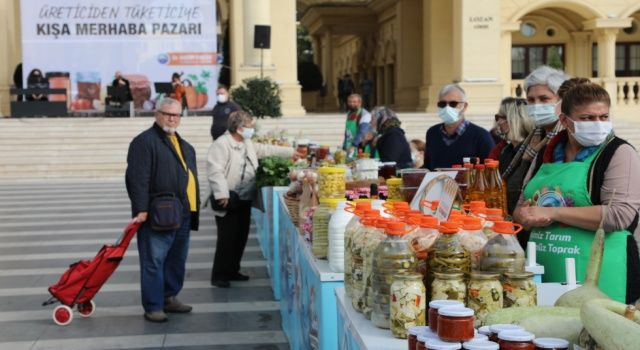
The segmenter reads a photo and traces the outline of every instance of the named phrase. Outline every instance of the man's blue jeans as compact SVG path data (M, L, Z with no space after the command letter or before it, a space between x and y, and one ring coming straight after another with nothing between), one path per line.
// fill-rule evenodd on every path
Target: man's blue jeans
M152 230L148 225L143 225L137 235L137 241L140 263L141 291L143 308L147 312L163 310L165 297L177 296L183 286L189 245L190 227L190 216L184 219L181 228L174 231L157 232Z

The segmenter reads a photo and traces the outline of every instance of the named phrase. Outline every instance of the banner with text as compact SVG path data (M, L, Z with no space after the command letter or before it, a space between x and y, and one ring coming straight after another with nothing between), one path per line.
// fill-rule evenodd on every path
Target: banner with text
M50 88L68 88L68 102L71 109L101 109L116 71L129 80L135 108L152 109L159 96L154 87L154 83L169 83L173 73L182 74L181 78L186 90L186 101L190 109L211 108L215 103L215 92L219 73L217 55L215 0L21 0L23 67L25 85L32 69L39 69L48 79ZM61 96L51 95L49 100L60 100Z

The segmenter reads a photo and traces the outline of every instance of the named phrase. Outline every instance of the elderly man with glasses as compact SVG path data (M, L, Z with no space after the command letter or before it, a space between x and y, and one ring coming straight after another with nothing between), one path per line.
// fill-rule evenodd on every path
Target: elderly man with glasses
M464 157L477 157L484 160L494 146L494 142L489 132L485 129L465 119L465 112L468 106L464 90L458 84L450 84L445 86L439 91L438 110L438 115L443 122L430 127L426 134L426 146L424 163L423 167L432 170L438 168L449 168L455 164L462 164Z
M134 219L143 223L137 235L137 242L139 254L142 301L145 319L152 322L165 322L168 318L166 313L189 313L193 307L181 303L176 297L183 287L188 250L190 230L197 230L199 222L199 200L195 149L176 132L180 124L182 108L180 102L174 99L167 98L159 102L155 115L155 124L134 138L130 145L127 157L126 184Z

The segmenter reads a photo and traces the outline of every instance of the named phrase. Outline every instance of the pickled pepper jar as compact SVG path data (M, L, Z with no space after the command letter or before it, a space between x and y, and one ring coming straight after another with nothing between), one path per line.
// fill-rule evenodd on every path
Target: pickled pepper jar
M428 279L427 285L432 285L435 272L446 273L454 272L469 273L471 264L470 256L468 250L463 247L460 241L459 234L459 224L454 222L447 221L440 224L440 230L441 236L436 240L428 257L429 264ZM431 295L428 289L429 300L434 300Z
M389 306L390 294L390 288L394 276L405 273L417 273L417 260L415 254L405 236L407 231L406 225L401 222L392 222L387 225L386 232L387 238L379 244L373 254L372 281L374 304L371 319L375 326L386 329L390 328L390 310Z
M503 290L499 274L476 272L472 272L470 276L470 280L468 284L467 293L467 306L475 311L476 317L476 322L475 326L479 326L483 322L487 315L502 308L503 306Z
M407 337L407 333L409 329L415 326L424 326L426 323L426 290L422 280L422 275L419 273L411 273L407 274L394 275L390 290L390 321L391 331L394 337L403 339Z
M522 225L504 221L496 221L492 229L497 235L488 241L482 252L480 268L483 271L498 273L513 272L524 272L525 258L525 254L515 235L522 230Z
M524 272L520 273L503 273L503 282L504 308L515 307L520 307L537 306L537 286L533 279L534 278L534 274L530 272Z
M345 168L329 167L322 167L318 169L319 179L318 177L319 195L320 198L345 198L346 182L345 176L346 170Z

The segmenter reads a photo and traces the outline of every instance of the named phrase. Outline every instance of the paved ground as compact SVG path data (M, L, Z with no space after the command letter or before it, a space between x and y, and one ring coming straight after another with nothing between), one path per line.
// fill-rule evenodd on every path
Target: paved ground
M80 259L93 257L103 243L115 242L129 217L129 205L122 181L101 181L74 185L66 183L39 183L15 185L0 185L0 349L151 349L232 349L236 350L255 349L289 349L286 338L281 330L278 303L274 300L263 259L253 230L243 261L243 271L251 276L251 281L234 283L231 289L220 289L210 286L209 279L216 239L214 218L209 210L201 218L201 231L192 233L185 288L180 296L183 301L193 304L194 313L186 315L173 315L167 324L154 324L144 321L140 304L138 257L135 238L119 268L95 299L98 308L93 316L83 319L76 312L73 322L66 327L56 326L50 318L54 305L42 307L40 303L49 298L47 287L56 281L68 265Z

